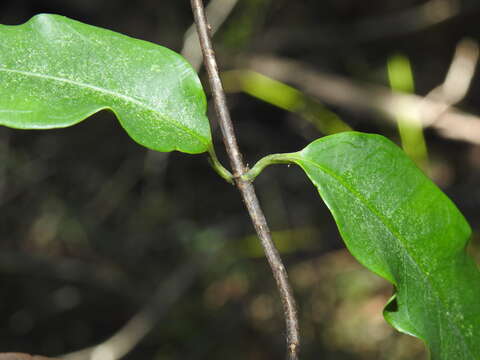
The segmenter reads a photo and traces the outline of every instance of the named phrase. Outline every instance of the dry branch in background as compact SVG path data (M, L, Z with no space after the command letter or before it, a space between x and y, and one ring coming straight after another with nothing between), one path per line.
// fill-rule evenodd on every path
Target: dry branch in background
M150 332L170 308L190 287L201 272L201 265L195 262L191 262L182 265L169 276L168 279L160 284L147 304L136 314L119 330L108 339L100 344L68 354L62 356L62 360L117 360L122 358L134 348Z
M474 12L478 11L480 5L477 1L443 0L429 0L429 1L400 10L368 16L351 24L310 24L291 27L282 25L270 28L256 41L258 48L270 52L275 52L287 49L316 49L323 47L344 48L346 44L355 45L388 40L423 31Z
M443 102L416 95L393 92L388 88L383 86L356 82L344 77L319 71L304 63L270 55L253 55L247 61L248 68L271 77L280 81L292 84L308 94L318 98L324 102L354 111L360 111L370 113L379 113L396 124L396 117L401 116L407 118L419 118L424 126L429 126L433 128L446 138L465 141L475 144L480 144L480 117L463 112ZM464 57L464 61L470 58L471 77L476 63L476 46L468 45L472 55ZM431 114L438 114L433 122Z
M238 1L239 0L211 0L206 9L207 17L211 26L211 31L212 35L215 34L231 13ZM202 64L202 53L198 37L195 26L193 23L186 32L184 36L184 41L181 53L190 63L194 69L199 70Z
M430 93L426 95L426 99L443 104L443 108L438 109L438 113L429 113L428 108L421 112L424 126L432 126L437 119L450 108L461 101L466 95L469 89L475 73L475 69L478 63L479 55L479 47L476 41L468 39L464 39L458 43L450 66L444 82L439 86L433 89Z
M0 360L57 360L59 359L49 358L45 357L36 355L31 355L23 353L0 353Z

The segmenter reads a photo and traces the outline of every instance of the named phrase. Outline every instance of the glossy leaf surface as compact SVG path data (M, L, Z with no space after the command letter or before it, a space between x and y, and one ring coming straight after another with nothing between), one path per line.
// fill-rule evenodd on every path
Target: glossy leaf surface
M42 14L34 17L24 24L16 26L0 25L0 125L23 129L47 129L71 126L103 109L110 109L115 113L121 124L132 138L143 146L160 151L178 150L189 153L200 153L209 149L211 142L210 128L206 116L206 99L198 77L192 68L181 56L166 48L56 15Z
M286 155L304 170L317 189L333 215L343 238L350 252L369 269L393 283L397 292L384 310L385 319L399 330L423 339L430 350L431 358L437 360L471 360L480 358L480 275L476 265L465 250L471 231L465 219L455 206L413 163L397 146L381 136L350 132L325 137L314 142L299 152Z

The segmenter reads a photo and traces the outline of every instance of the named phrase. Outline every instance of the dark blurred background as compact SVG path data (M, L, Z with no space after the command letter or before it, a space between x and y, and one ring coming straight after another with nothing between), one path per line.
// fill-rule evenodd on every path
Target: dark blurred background
M69 360L166 359L279 359L284 357L284 323L275 285L237 191L214 174L205 156L153 153L133 143L110 113L103 112L72 128L40 132L0 128L0 351L17 351L61 357ZM319 0L216 0L212 20L220 25L214 39L241 148L249 165L268 153L297 151L315 138L350 129L383 134L401 145L456 203L473 227L472 254L477 254L479 231L480 169L480 83L474 72L478 56L480 2L476 0L381 1ZM296 167L274 166L256 179L257 190L291 279L300 310L303 343L301 359L426 359L422 342L392 330L383 320L382 309L392 292L391 285L362 268L345 250L332 218L304 174ZM194 38L185 35L192 22L189 1L4 0L0 4L0 24L21 24L37 13L56 13L169 47L185 54L195 67L199 60ZM221 160L228 164L212 111L214 139ZM199 69L202 82L206 85L204 70Z

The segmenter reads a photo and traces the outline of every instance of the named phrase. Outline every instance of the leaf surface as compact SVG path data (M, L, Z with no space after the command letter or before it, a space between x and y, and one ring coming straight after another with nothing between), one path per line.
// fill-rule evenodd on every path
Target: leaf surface
M480 274L476 265L465 249L471 233L469 225L456 207L413 163L397 146L381 136L351 132L347 132L322 138L312 143L301 151L286 155L304 170L317 189L333 215L343 238L350 252L368 268L394 284L396 292L384 310L384 316L391 325L401 331L423 339L427 345L433 360L471 360L480 359Z
M0 25L0 125L23 129L46 129L72 126L104 108L113 111L128 134L141 145L159 151L177 150L189 153L200 153L208 150L211 144L210 128L206 114L206 99L198 77L189 64L179 55L164 47L89 25L59 15L39 14L22 25L12 26Z

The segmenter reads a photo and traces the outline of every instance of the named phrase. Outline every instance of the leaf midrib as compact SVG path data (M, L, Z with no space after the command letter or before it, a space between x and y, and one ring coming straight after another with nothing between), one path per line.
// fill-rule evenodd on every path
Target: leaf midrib
M408 249L404 244L404 239L402 235L396 231L395 227L380 213L357 191L346 183L345 183L341 177L329 169L320 165L313 161L301 157L291 156L292 160L298 163L304 162L316 167L339 182L344 188L357 198L360 202L364 203L364 206L372 212L384 225L397 241L415 266L417 267L424 278L424 282L433 290L438 300L443 305L444 309L448 309L435 286L432 285L435 283L428 282L429 278L423 268L416 262L414 257L409 253ZM466 350L472 355L470 348L461 335L460 326L454 321L454 317L450 316L450 311L445 311L446 316L450 319L454 326L456 333L460 335L459 337L462 341Z
M133 97L119 93L94 85L80 82L69 79L51 75L20 70L5 68L0 67L0 71L18 74L29 77L36 77L38 78L56 81L73 85L116 97L135 104L157 114L162 118L179 129L182 130L198 140L207 147L210 145L208 140L177 121L158 112L158 110Z

